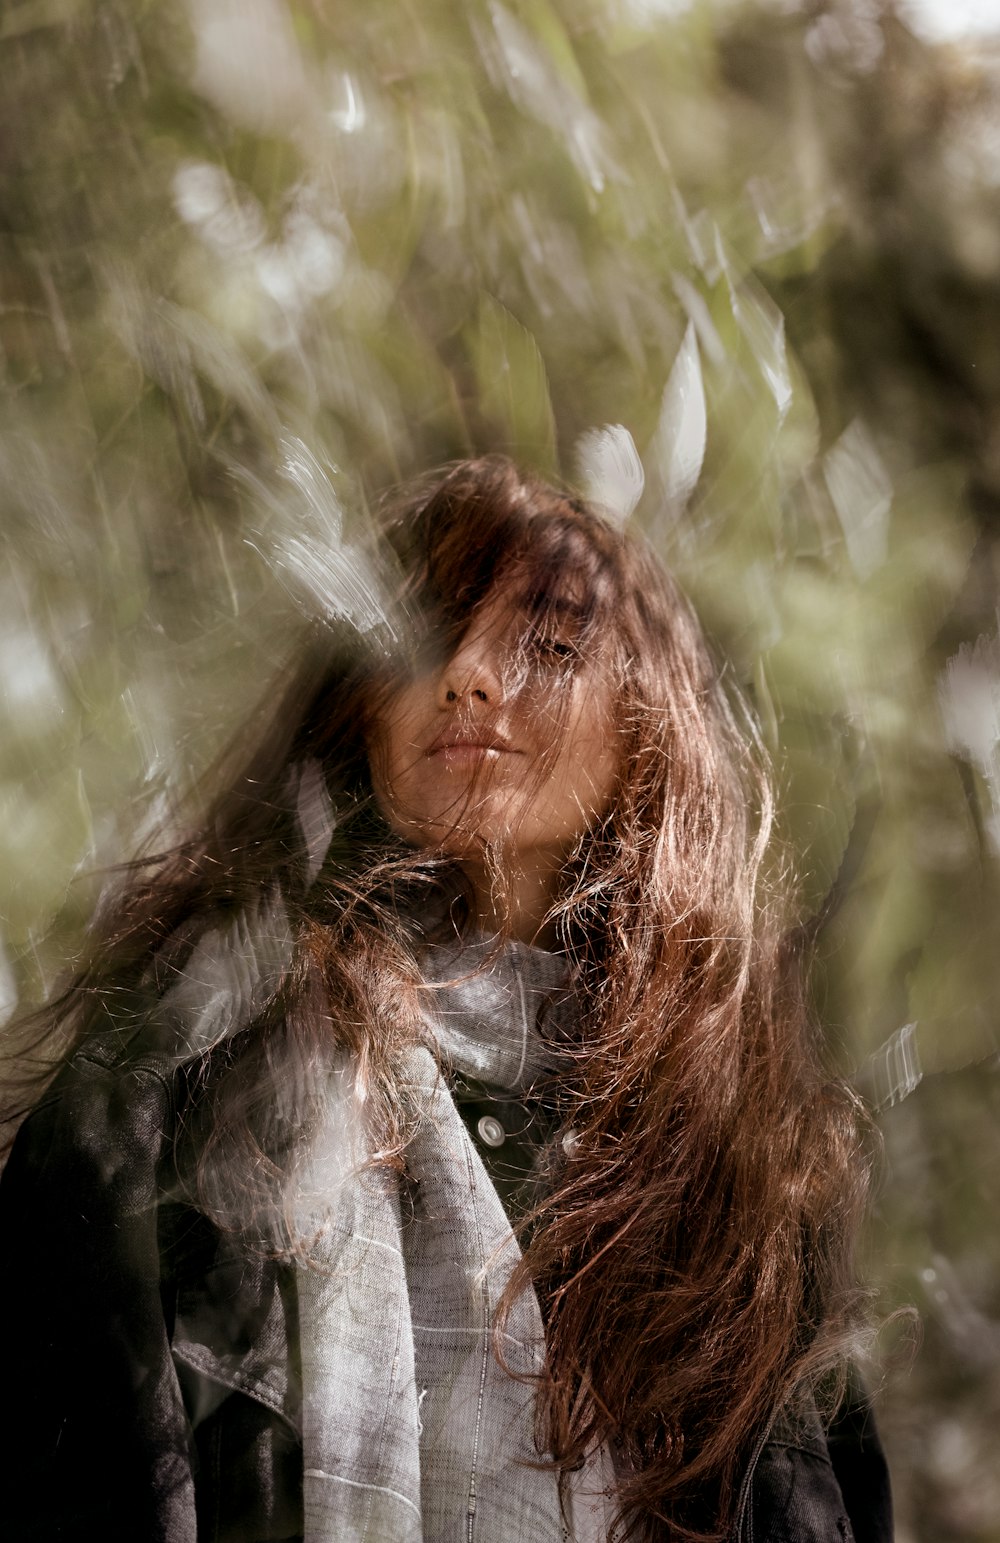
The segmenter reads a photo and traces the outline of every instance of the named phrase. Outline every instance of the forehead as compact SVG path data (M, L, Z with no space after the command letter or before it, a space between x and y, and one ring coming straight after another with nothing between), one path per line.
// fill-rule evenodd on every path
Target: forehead
M489 619L502 623L515 620L534 621L542 619L576 629L585 625L592 610L580 588L571 583L541 585L530 575L515 573L500 575L470 613L470 622Z
M617 544L595 518L588 518L561 499L552 509L496 508L467 501L441 509L430 507L424 510L416 530L417 541L404 565L410 568L418 592L431 609L452 617L463 611L467 616L495 589L517 588L534 599L561 597L592 608L615 588Z
M436 610L452 642L470 630L536 627L564 632L581 645L608 633L607 623L613 619L612 586L593 571L584 572L576 562L537 561L534 552L519 552L497 562L492 572L480 572L478 584L462 589Z

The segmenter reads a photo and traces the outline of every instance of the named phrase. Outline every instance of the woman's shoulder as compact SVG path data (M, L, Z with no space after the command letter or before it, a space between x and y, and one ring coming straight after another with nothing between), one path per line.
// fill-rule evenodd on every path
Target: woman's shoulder
M142 1172L148 1187L188 1099L190 1077L212 1052L241 1033L275 1000L294 956L294 939L282 897L276 886L263 889L251 902L191 917L166 940L141 977L130 985L119 982L94 989L87 1007L88 1026L20 1127L5 1168L4 1195L23 1177L37 1196L47 1183L113 1184Z
M21 1125L4 1169L3 1186L6 1193L23 1177L40 1200L47 1187L69 1180L77 1191L88 1183L120 1182L123 1168L138 1165L148 1170L155 1166L171 1128L176 1099L176 1069L165 1052L152 1050L117 1030L90 1035L66 1061Z
M891 1495L887 1467L868 1397L853 1381L831 1421L825 1423L811 1398L779 1412L762 1440L747 1478L745 1501L737 1534L738 1543L864 1543L892 1543L893 1531Z

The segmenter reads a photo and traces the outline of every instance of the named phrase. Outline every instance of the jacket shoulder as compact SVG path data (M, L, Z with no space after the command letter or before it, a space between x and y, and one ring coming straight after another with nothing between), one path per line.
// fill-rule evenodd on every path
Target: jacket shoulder
M129 1053L114 1036L102 1035L86 1042L61 1069L19 1129L3 1174L2 1194L9 1207L23 1182L30 1191L33 1208L42 1213L50 1190L59 1215L67 1209L66 1184L76 1196L103 1194L105 1201L128 1205L129 1191L141 1185L147 1205L151 1177L173 1125L174 1074L165 1057Z
M857 1543L828 1454L809 1444L770 1439L763 1446L754 1469L748 1523L741 1533L740 1543Z
M752 1474L748 1509L740 1535L740 1543L892 1543L892 1510L887 1468L868 1401L854 1388L827 1428L812 1403L780 1412L760 1450Z

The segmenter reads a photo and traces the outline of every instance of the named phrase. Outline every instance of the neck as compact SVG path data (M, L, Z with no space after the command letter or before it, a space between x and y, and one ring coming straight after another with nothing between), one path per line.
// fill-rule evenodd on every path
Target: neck
M517 940L543 947L553 947L556 941L555 927L545 919L556 894L562 856L541 857L534 854L532 862L515 861L506 867L502 887L491 885L487 871L480 865L466 864L466 871L473 885L476 924L485 931L504 931Z

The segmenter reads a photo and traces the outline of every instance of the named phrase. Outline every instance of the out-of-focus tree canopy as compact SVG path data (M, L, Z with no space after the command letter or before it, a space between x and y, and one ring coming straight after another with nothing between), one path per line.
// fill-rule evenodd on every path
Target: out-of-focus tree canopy
M1000 1153L996 1104L1000 815L1000 52L923 43L879 0L762 4L697 0L339 0L20 0L0 10L0 453L6 562L0 575L0 986L8 1006L37 998L79 937L105 864L131 848L143 819L203 770L295 637L312 554L354 540L384 484L454 456L492 448L613 493L635 442L646 476L636 518L679 572L725 657L751 692L783 786L783 826L805 880L802 921L818 942L817 1006L836 1058L884 1110L888 1171L870 1249L883 1309L914 1300L926 1318L926 1345L908 1372L889 1373L884 1416L900 1494L901 1539L1000 1539L1000 1492L991 1445L1000 1408L1000 1241L993 1231ZM341 574L344 610L367 603Z

